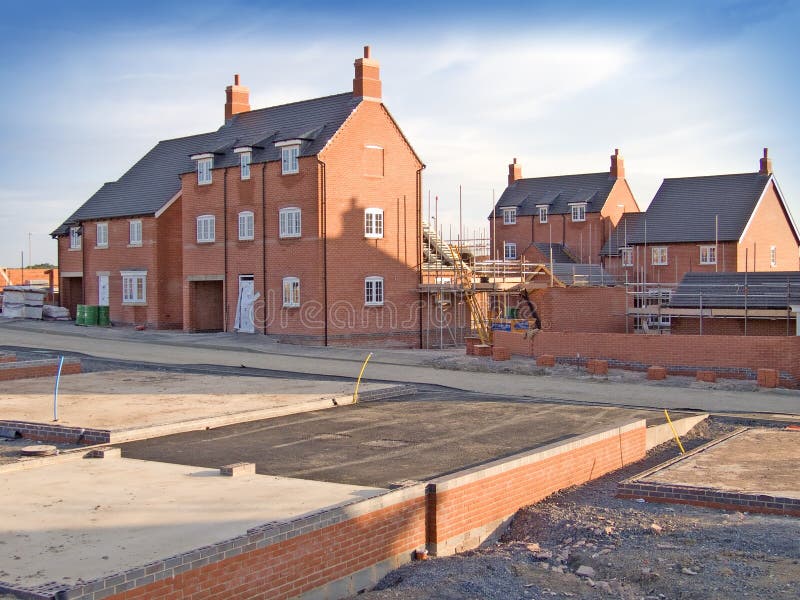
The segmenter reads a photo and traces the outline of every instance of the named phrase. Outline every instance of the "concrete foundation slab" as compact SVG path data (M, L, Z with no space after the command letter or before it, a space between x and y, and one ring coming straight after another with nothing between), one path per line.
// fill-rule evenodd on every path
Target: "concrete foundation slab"
M360 498L372 497L382 493L380 489L260 475L243 475L234 478L221 476L217 470L120 458L60 460L37 468L16 469L9 465L0 470L0 485L4 491L0 511L0 539L3 543L0 559L0 579L12 585L30 589L50 582L76 584L244 534L250 528L272 521L281 521Z

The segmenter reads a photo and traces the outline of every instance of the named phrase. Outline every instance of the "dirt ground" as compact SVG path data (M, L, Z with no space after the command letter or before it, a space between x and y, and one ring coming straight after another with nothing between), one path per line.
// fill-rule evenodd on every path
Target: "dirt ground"
M290 406L325 399L353 397L352 382L190 374L186 373L146 371L99 371L61 377L58 399L58 424L114 430L182 422L188 420ZM49 423L53 421L53 378L16 380L0 393L0 413L3 419ZM379 384L363 383L359 392L385 387Z
M646 503L615 498L617 482L661 463L677 454L671 442L655 449L643 461L582 486L564 491L518 512L503 539L492 546L451 557L414 562L389 574L375 589L358 596L359 600L486 599L638 599L725 600L744 598L796 600L800 595L800 518L719 511L689 506ZM689 450L733 429L733 425L712 420L700 426L683 441Z

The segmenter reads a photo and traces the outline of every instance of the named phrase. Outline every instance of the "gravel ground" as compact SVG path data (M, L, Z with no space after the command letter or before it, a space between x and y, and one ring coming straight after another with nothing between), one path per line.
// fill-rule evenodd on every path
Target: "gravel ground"
M504 537L496 544L456 556L411 563L387 575L374 590L358 595L363 600L482 599L603 599L610 598L660 600L665 599L797 599L800 595L800 518L719 511L688 506L644 503L614 498L617 482L675 456L675 448L670 442L652 451L645 460L582 486L566 490L518 512ZM711 421L701 425L683 440L689 450L745 423Z

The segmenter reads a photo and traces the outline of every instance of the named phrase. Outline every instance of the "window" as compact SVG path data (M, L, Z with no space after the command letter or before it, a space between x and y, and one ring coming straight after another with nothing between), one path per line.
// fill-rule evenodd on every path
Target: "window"
M244 211L239 213L238 218L238 234L239 240L254 240L254 213L250 211Z
M777 251L776 246L770 246L770 266L772 267L776 267L777 265Z
M292 145L290 146L285 146L281 148L282 174L293 174L299 172L298 158L299 154L299 145Z
M620 249L622 266L627 267L633 266L633 248L629 247L624 247Z
M69 249L81 249L81 232L80 227L70 227L69 232L70 237L69 242Z
M212 176L213 158L202 158L197 160L197 167L198 185L207 185L212 183Z
M668 254L667 247L651 247L651 265L668 265Z
M197 218L197 243L209 243L215 241L215 216L211 215L202 215Z
M300 307L300 280L295 277L285 277L283 280L283 307Z
M512 225L516 224L516 208L505 208L502 210L503 216L503 221L504 225Z
M298 208L284 208L279 211L279 236L283 238L300 237L301 233L301 210Z
M146 303L146 271L121 271L123 286L123 303Z
M545 225L548 221L548 207L546 206L540 206L539 208L538 206L539 214L539 222Z
M507 260L516 260L517 256L516 243L510 242L505 242L504 245L504 258Z
M250 168L252 157L252 152L240 152L240 160L241 180L250 180Z
M384 304L384 281L383 277L367 277L365 280L365 305L370 306L379 306Z
M370 238L383 238L383 210L376 208L369 208L365 210L365 225L364 227L365 237Z
M141 220L133 220L129 222L129 245L134 246L142 246L142 224Z
M717 264L717 249L716 245L712 245L708 246L700 246L700 265L713 265Z
M586 217L586 203L580 204L575 204L571 206L571 217L573 222L578 222L585 221Z
M96 230L96 246L100 248L104 248L108 246L108 223L97 223Z

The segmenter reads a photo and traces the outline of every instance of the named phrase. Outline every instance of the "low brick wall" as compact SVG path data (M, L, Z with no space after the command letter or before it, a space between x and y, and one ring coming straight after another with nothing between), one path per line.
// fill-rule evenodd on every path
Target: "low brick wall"
M646 421L640 420L618 428L577 437L565 442L560 442L431 481L428 491L428 551L435 555L446 555L476 547L492 537L521 507L534 503L562 489L589 481L645 457Z
M720 377L756 380L758 369L766 368L778 370L780 387L796 388L800 382L800 337L703 335L655 335L542 331L528 338L519 333L495 331L495 343L508 348L512 354L536 357L543 355L554 355L558 363L584 365L588 359L608 360L609 367L645 371L654 364L665 367L668 375L696 376L698 370L713 371Z
M23 438L44 442L92 445L108 443L111 441L111 432L107 430L90 429L78 427L63 426L56 423L49 424L8 420L0 420L0 428L9 434L17 434Z
M0 362L0 381L6 381L20 379L43 377L55 376L58 370L59 359L42 359L35 360ZM81 373L81 364L79 359L73 358L65 358L62 370L62 375L73 374Z

